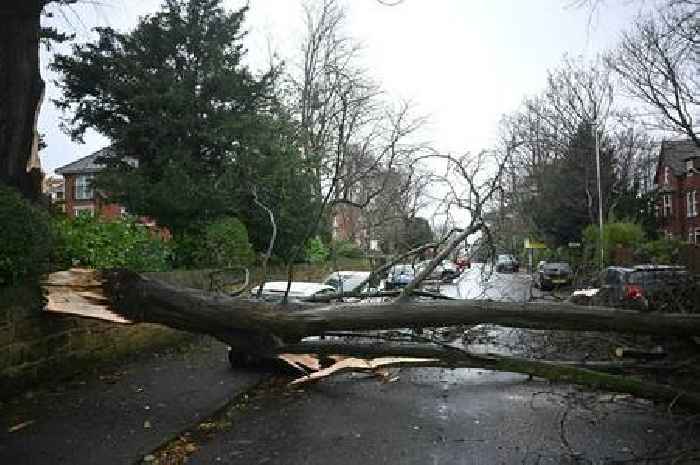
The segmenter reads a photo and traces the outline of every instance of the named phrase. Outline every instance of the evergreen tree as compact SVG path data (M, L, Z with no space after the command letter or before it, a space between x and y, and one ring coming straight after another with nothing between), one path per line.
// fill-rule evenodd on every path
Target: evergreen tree
M242 29L246 8L233 12L224 11L219 0L167 0L162 10L141 20L133 32L120 33L110 28L97 28L97 42L73 46L73 54L56 56L52 68L63 75L61 86L64 95L57 102L60 107L74 112L66 129L78 141L89 127L113 140L112 152L104 161L109 167L97 181L98 185L135 213L152 216L176 232L198 227L223 216L240 215L251 217L248 194L252 183L264 184L274 178L269 172L295 165L297 151L280 126L291 123L278 112L273 95L274 70L257 78L241 61L246 53L241 40L245 33ZM275 186L265 185L271 191Z

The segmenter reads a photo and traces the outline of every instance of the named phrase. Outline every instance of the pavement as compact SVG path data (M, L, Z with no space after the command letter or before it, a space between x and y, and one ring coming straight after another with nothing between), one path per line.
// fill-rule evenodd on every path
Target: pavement
M84 375L68 382L31 392L0 404L0 465L51 465L55 464L88 465L132 464L184 429L205 418L260 382L265 373L234 371L228 365L225 345L208 338L203 338L198 342L185 348L144 354L120 366Z

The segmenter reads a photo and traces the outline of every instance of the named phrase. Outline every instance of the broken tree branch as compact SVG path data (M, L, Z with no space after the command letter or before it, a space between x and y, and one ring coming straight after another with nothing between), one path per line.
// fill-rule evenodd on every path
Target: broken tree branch
M637 397L661 400L695 411L700 411L700 398L697 394L683 391L672 387L615 375L569 365L490 354L476 354L458 349L452 350L441 347L422 345L360 344L350 344L304 343L280 348L281 353L290 354L317 354L321 356L342 355L367 359L375 358L379 359L396 358L396 362L380 364L384 368L403 367L481 368L491 370L525 374L553 381L572 383L598 389L631 394Z
M271 257L275 242L277 233L277 227L273 211L259 200L256 186L253 186L252 191L254 201L257 205L268 213L272 229L272 233L267 250L263 257L262 270L262 277L259 286L257 295L259 299L262 294L263 288L267 278L267 266L268 262Z

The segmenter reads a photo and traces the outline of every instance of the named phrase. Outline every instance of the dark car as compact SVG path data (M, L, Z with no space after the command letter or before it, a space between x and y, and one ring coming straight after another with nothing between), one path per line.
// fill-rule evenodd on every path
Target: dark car
M403 288L415 278L416 274L414 266L409 264L400 264L392 267L389 272L385 284L385 290L391 290L397 288Z
M561 287L571 285L572 281L572 271L570 265L564 262L557 262L553 263L545 263L540 265L534 278L535 287L544 290L550 290L556 287Z
M496 265L496 272L519 272L519 263L518 259L514 256L509 254L502 254L497 256Z
M601 286L595 300L597 304L617 307L621 307L647 311L684 312L699 312L698 305L700 297L700 287L697 281L683 267L667 266L643 265L632 268L616 267L609 267L603 271L600 278Z

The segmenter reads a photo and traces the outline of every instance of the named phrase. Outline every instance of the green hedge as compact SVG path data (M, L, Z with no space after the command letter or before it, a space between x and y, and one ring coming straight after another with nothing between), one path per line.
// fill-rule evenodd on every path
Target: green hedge
M146 227L132 220L105 221L86 216L81 216L72 220L64 217L54 220L54 227L57 233L57 246L55 250L55 260L62 268L78 265L99 269L112 268L127 268L136 271L164 271L171 268L171 245L161 239Z
M50 219L47 212L33 206L19 195L16 190L5 186L0 186L0 284L10 284L29 277L34 277L48 270L50 256L54 241L54 236L50 223Z

